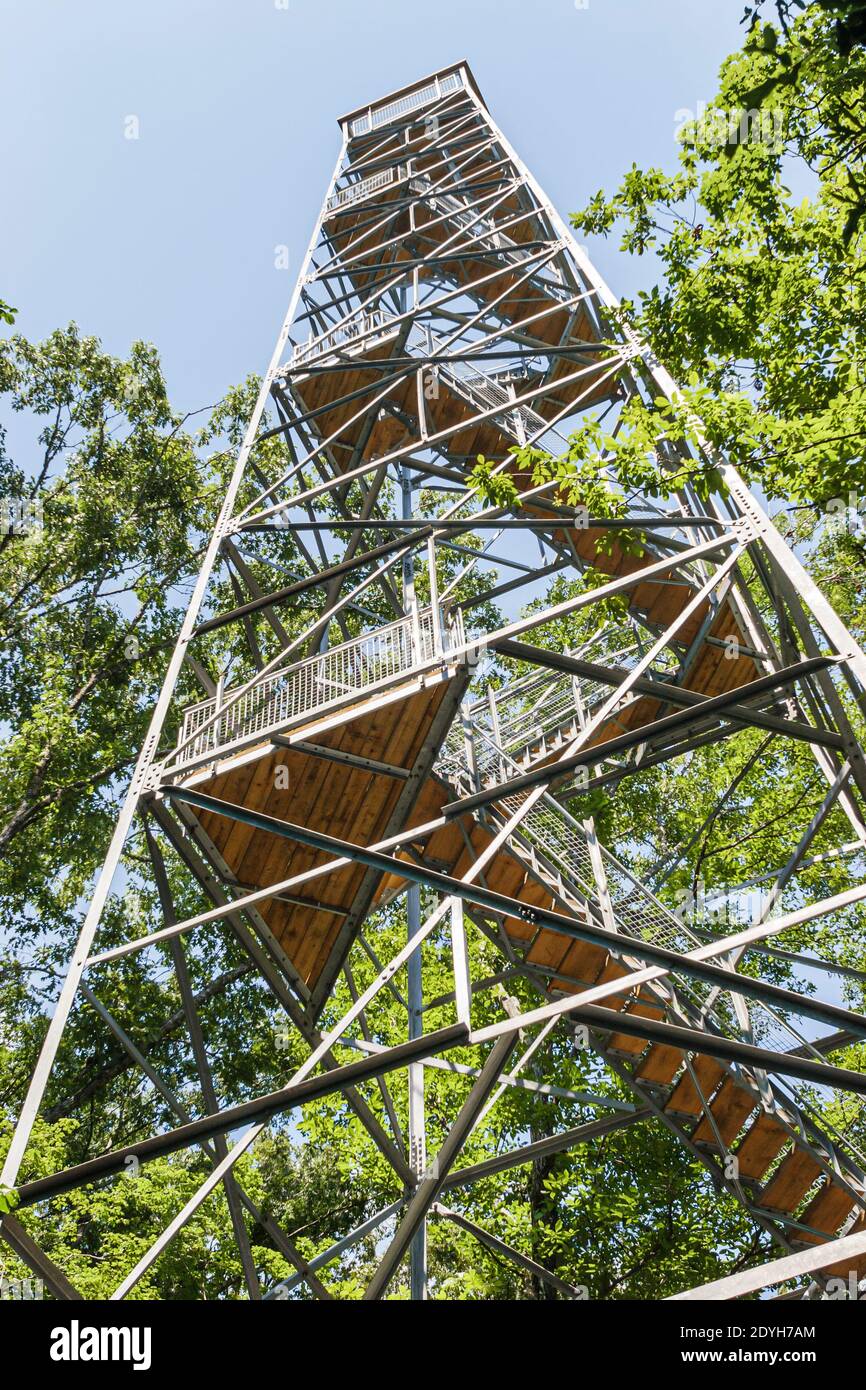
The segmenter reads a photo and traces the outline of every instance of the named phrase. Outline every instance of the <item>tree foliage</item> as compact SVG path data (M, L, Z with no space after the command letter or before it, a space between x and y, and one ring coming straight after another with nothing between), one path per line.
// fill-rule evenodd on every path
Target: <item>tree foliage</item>
M584 233L607 235L619 224L622 248L630 255L656 254L662 270L662 281L622 307L625 320L635 326L683 387L686 401L696 407L712 440L768 497L821 506L862 486L866 390L864 379L864 263L863 190L866 124L866 54L858 47L841 54L826 12L812 5L782 34L769 23L753 26L744 44L722 67L718 93L704 113L681 130L678 171L631 168L613 194L598 193L572 221ZM612 445L615 457L631 462L631 439ZM633 421L639 437L654 425L645 418Z

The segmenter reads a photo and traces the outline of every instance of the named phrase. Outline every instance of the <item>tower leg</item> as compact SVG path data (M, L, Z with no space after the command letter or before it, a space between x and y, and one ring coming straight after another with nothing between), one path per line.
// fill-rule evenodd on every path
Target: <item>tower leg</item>
M410 1164L420 1183L426 1168L426 1129L423 1063L411 1064L408 1069L409 1139ZM427 1296L427 1231L425 1217L420 1223L411 1243L409 1254L410 1282L410 1299L423 1302ZM416 950L407 963L408 1036L411 1041L423 1032L422 1007L423 999L421 953ZM404 559L402 572L403 602L406 611L414 616L417 610L414 570L414 553L410 552ZM411 885L407 894L407 928L410 941L421 928L420 886ZM413 513L412 474L405 466L401 471L401 512L404 520L411 520Z
M409 1132L410 1162L420 1181L426 1167L426 1131L423 1063L414 1063L409 1068ZM427 1231L425 1218L413 1238L409 1254L410 1276L410 1296L413 1301L427 1299ZM420 1036L422 1030L422 985L420 952L416 950L407 963L408 976L409 1036L410 1040ZM410 939L419 931L421 923L420 902L420 888L414 884L408 891L408 935Z

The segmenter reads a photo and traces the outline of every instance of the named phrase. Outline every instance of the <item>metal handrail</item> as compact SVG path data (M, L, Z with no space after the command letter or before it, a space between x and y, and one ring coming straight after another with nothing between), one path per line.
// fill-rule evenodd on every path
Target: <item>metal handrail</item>
M365 178L351 183L328 198L326 205L326 216L345 206L365 199L380 189L405 180L408 170L406 165L397 165L384 168Z
M462 618L457 610L447 619L428 608L316 654L252 684L238 696L229 689L184 710L177 752L171 764L181 766L223 753L228 749L274 732L357 693L366 692L416 670L429 667L463 645Z
M363 115L354 119L350 126L350 135L355 136L386 125L411 111L415 110L463 87L462 75L458 72L453 72L397 99L380 106L372 107Z
M382 331L396 319L397 315L381 307L359 311L336 327L310 338L306 342L295 346L292 353L290 365L296 367L306 362L333 352L343 345L351 345L368 336Z
M484 410L494 407L500 408L494 419L501 419L509 434L520 443L527 435L543 433L549 429L549 423L530 407L516 405L501 381L509 379L504 375L498 381L477 370L468 370L440 363L433 368L451 389L460 395L472 405Z

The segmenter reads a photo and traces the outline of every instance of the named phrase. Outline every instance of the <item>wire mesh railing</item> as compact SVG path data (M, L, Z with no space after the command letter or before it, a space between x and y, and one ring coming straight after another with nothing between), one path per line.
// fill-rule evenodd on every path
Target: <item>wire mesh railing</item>
M678 918L661 904L629 870L607 850L600 846L610 902L618 928L626 935L673 950L684 952L699 944L698 940ZM561 871L564 881L575 886L583 899L597 901L598 891L588 839L584 828L551 798L545 797L534 805L520 821L519 833ZM512 815L519 809L522 797L507 797L502 804L505 814Z
M684 954L702 943L682 919L659 902L633 874L604 847L600 846L609 896L617 929L627 936ZM562 870L564 879L575 881L583 895L592 897L596 892L588 843L583 829L550 799L534 806L520 825L526 839ZM791 1016L758 1000L742 998L750 1024L749 1042L778 1054L796 1052L822 1063L825 1058ZM700 1012L713 1029L733 1039L742 1038L743 1032L733 1003L737 976L732 972L731 988L717 993L717 987L675 971L673 978L680 1000ZM810 1109L820 1121L821 1109L815 1106L815 1087L782 1074L776 1081L796 1105ZM866 1097L850 1096L844 1126L834 1125L837 1135L862 1162L862 1152L849 1132L861 1121ZM516 810L521 798L514 798L503 806L507 814Z
M399 677L429 666L463 644L460 613L451 614L447 620L429 608L341 644L256 681L239 693L229 690L185 710L176 754L169 760L179 767L287 727L350 696L370 691Z
M494 419L503 423L510 434L521 444L527 437L543 434L549 429L549 423L531 407L514 405L514 392L500 381L464 364L445 365L440 363L436 369L441 380L470 404L484 411L494 408L498 408Z
M397 316L381 307L360 311L332 329L310 338L304 343L296 345L291 356L290 365L294 368L333 354L342 348L351 347L367 339L375 340L390 329Z
M503 757L520 769L579 732L579 720L591 715L610 694L610 684L548 669L534 670L466 706L466 726L484 737L475 738L474 758L480 786L503 780ZM606 626L585 643L567 655L627 669L639 659L640 649L631 626ZM444 774L458 770L465 753L464 739L459 730L452 730L444 751Z

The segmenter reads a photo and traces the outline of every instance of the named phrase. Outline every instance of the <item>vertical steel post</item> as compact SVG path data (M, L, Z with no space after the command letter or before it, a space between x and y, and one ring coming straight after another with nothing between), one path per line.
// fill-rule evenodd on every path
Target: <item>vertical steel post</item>
M424 1067L422 1063L412 1063L408 1069L409 1105L409 1145L411 1166L420 1181L426 1169L426 1128L424 1082ZM409 1254L410 1274L410 1295L413 1300L425 1300L427 1296L427 1238L426 1219L421 1221L412 1241ZM421 955L420 947L410 958L407 964L408 978L408 1035L410 1040L419 1037L422 1031L422 1009L423 1005ZM409 887L407 894L408 937L411 941L421 927L420 887L416 884Z
M420 1181L426 1168L426 1128L423 1063L408 1066L408 1124L410 1165ZM423 1000L421 951L419 947L407 961L407 990L408 1036L411 1041L423 1032ZM426 1219L421 1221L412 1241L409 1254L410 1296L413 1301L424 1301L427 1296L427 1236ZM417 640L417 608L414 571L414 551L410 551L404 558L402 566L403 604L411 619L413 639ZM420 886L414 883L407 889L407 931L410 942L417 934L421 926ZM410 469L403 467L400 471L402 514L403 520L411 520L413 512L412 479Z

